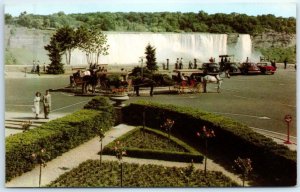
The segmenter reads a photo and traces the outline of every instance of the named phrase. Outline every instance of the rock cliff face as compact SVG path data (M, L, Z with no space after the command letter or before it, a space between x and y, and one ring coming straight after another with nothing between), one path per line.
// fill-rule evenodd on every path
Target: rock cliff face
M296 34L291 34L281 33L271 32L272 31L264 33L257 35L251 36L252 44L254 50L261 48L280 47L286 48L287 47L292 47L296 45ZM228 40L227 38L228 45L232 45L236 44L238 38L238 34L228 34Z

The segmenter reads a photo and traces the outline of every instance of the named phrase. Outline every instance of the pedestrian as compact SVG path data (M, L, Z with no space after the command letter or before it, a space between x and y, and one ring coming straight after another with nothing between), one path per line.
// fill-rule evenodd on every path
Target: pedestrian
M34 73L36 68L36 64L35 60L33 60L33 64L32 68L31 73Z
M192 61L189 61L189 69L192 69Z
M43 97L43 101L44 115L45 119L49 119L49 116L48 116L50 112L51 108L51 95L49 94L49 90L46 90L45 95Z
M287 61L288 63L287 58L285 58L284 63L284 69L288 68L287 67Z
M34 99L34 105L33 112L35 113L35 117L36 119L40 118L38 117L40 112L40 104L41 100L40 96L41 98L41 94L40 92L36 92Z
M40 76L40 68L39 63L36 68L36 71L39 76Z
M194 69L197 69L197 59L195 57L194 62Z
M183 69L183 58L181 58L179 64L179 69Z
M175 65L175 69L179 69L179 58L177 58Z
M43 69L44 74L46 70L46 64L44 62Z

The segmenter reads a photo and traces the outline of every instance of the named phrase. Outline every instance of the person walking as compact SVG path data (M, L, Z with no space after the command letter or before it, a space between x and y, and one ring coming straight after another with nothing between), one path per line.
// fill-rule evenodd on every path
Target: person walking
M36 68L36 71L39 76L40 76L40 68L39 63Z
M33 64L32 68L31 73L35 73L36 68L36 64L35 60L33 60Z
M181 58L179 64L179 69L183 69L183 58Z
M39 117L38 118L40 111L40 107L41 97L40 99L41 94L40 92L36 92L34 99L34 106L33 110L35 114L35 118L38 119Z
M45 119L49 119L48 115L49 115L51 108L51 95L49 94L49 90L46 90L45 95L43 97L43 103L44 113Z
M284 69L288 68L287 67L287 58L285 58L284 63Z

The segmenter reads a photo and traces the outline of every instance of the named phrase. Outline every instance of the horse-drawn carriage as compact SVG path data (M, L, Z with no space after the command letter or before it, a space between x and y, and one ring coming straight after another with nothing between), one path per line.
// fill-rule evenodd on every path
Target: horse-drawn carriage
M112 93L117 92L124 91L129 88L128 87L128 73L124 71L112 71L108 72L107 70L103 68L93 69L88 69L87 71L84 67L84 69L76 69L77 71L70 76L70 86L73 88L77 89L78 86L81 86L82 92L84 94L88 92L90 89L94 94L97 88L99 88L99 91L111 92Z
M193 92L201 92L201 78L204 74L202 70L194 69L176 69L178 70L174 70L173 73L172 78L175 82L174 88L180 93L184 93L185 91L185 90Z
M175 70L172 72L176 73L172 75L172 78L176 83L174 87L180 93L184 93L186 89L187 90L190 91L194 93L199 92L197 93L203 92L207 92L206 89L208 83L214 83L218 85L217 92L220 92L220 88L221 86L222 80L219 73L214 75L210 75L206 73L202 70L192 69L188 69L190 70Z

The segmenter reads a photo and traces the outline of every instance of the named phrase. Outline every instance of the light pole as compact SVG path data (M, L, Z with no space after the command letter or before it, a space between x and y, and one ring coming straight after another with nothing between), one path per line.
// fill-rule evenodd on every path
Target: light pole
M286 144L292 144L292 142L290 140L290 124L292 120L292 116L290 115L286 115L284 119L285 119L285 121L287 124L287 141L283 142Z

